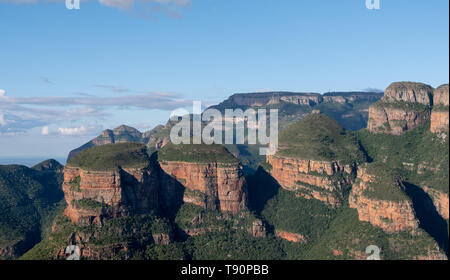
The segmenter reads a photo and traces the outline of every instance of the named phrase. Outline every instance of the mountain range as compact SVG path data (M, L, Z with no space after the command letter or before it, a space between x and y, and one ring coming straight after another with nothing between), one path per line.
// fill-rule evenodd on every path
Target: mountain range
M33 259L66 259L65 248L69 245L79 246L82 259L339 259L367 259L366 248L374 244L381 250L381 259L447 259L449 252L448 235L449 213L449 144L449 85L442 85L436 89L422 83L395 82L382 93L372 92L301 93L281 92L235 94L213 109L279 108L280 123L279 148L275 156L259 156L252 145L173 145L168 137L173 121L144 133L127 126L105 131L98 137L70 152L65 170L52 160L29 169L18 166L0 166L0 194L15 198L0 200L0 209L12 218L0 221L10 233L0 232L0 255L10 258ZM27 179L16 188L17 176ZM44 213L38 205L53 205ZM41 220L54 220L51 228ZM52 181L51 185L41 181L42 177ZM27 246L17 245L22 240L27 240ZM16 225L14 221L22 221L27 225Z

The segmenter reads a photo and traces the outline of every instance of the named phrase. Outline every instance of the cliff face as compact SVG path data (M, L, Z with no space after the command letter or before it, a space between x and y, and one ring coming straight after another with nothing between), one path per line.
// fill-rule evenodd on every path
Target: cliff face
M398 135L403 133L416 127L425 122L429 119L429 113L426 111L417 111L406 109L398 108L394 108L387 106L383 106L381 103L376 105L372 105L369 109L369 119L367 127L372 133L385 133L389 134Z
M335 161L320 161L297 159L278 156L268 156L267 161L272 165L271 174L284 189L291 191L295 191L298 197L302 197L308 199L316 199L332 206L340 206L341 202L339 198L336 194L344 184L351 182L350 176L354 169L348 165L343 165ZM341 177L338 179L333 179L333 177ZM337 175L344 175L342 176L335 176Z
M235 213L245 208L247 198L246 187L246 183L239 164L203 163L188 162L162 161L160 165L163 171L171 177L166 182L162 184L162 191L166 197L171 197L171 192L175 191L175 185L179 183L185 188L183 195L183 202L189 203L213 210L218 210Z
M278 104L282 102L298 105L314 106L323 103L337 103L341 104L345 103L362 102L368 101L369 102L374 102L380 99L381 94L377 92L340 92L326 93L322 95L318 93L308 93L286 92L263 92L259 93L239 93L233 95L220 104L213 107L218 108L235 108L240 106L243 107L257 107L269 105Z
M390 103L398 102L402 102L417 103L422 104L426 106L432 106L433 88L428 85L420 83L408 82L394 82L387 88L383 97L382 101Z
M370 106L369 111L369 119L367 129L373 133L384 133L398 135L414 128L427 121L430 116L429 110L433 104L433 87L424 84L408 82L397 82L391 84L386 90L382 99L378 102Z
M438 87L434 93L434 104L433 109L431 115L431 119L430 130L432 133L447 132L448 134L449 128L449 84Z
M68 206L64 212L74 223L91 223L101 225L104 217L117 217L127 215L133 213L145 213L157 209L158 205L158 179L155 171L147 168L141 169L120 169L109 171L94 171L84 170L80 168L67 166L64 170L64 178L63 189Z
M356 208L359 216L359 220L368 222L375 226L379 227L388 233L391 233L406 230L413 230L418 228L419 223L415 216L412 203L409 199L391 200L384 200L375 198L367 194L372 190L370 184L377 180L376 176L368 173L364 167L360 167L358 170L357 182L353 185L349 200L349 204L351 208Z
M449 195L447 194L432 188L428 187L423 187L423 190L430 196L437 211L443 218L448 220L449 218Z

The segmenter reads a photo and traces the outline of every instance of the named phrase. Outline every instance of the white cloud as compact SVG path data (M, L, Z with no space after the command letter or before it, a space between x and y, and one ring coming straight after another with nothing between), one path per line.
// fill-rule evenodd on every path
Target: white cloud
M4 119L4 115L2 114L0 114L0 126L6 126L7 123Z
M0 89L0 97L6 96L6 91L4 89Z
M101 132L102 129L103 131L103 127L101 125L91 124L85 124L78 127L59 127L58 129L58 133L63 136L72 136L91 135L96 135Z
M81 127L75 127L71 128L67 127L62 127L58 128L58 132L62 135L72 135L70 136L77 135L81 135L85 134L87 130L84 126L79 126Z
M44 126L43 128L42 126L41 134L44 135L49 135L49 127L48 126Z
M0 110L2 106L21 105L33 105L49 107L50 106L84 106L107 107L132 108L150 109L171 110L181 107L188 106L192 104L190 101L178 98L176 95L159 93L144 93L142 94L128 95L124 96L104 97L59 97L55 96L47 97L22 97L14 98L5 96L0 104Z

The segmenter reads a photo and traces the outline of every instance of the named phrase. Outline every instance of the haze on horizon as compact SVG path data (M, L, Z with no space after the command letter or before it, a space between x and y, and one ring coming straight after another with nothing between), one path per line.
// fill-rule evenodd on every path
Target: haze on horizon
M357 91L371 88L384 90L392 81L412 81L423 82L435 87L448 82L449 72L449 1L381 0L381 10L367 10L364 0L277 1L239 0L218 1L210 0L178 0L156 1L123 0L81 1L81 10L67 10L63 1L39 1L0 0L0 100L0 158L22 157L65 158L68 152L98 135L102 130L126 124L145 131L166 122L172 109L192 106L192 100L201 100L204 105L217 104L235 92L284 91L310 92L345 91Z

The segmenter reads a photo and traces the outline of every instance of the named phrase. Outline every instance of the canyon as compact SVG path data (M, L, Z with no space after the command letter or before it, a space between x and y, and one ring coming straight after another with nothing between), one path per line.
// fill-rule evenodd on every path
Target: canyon
M174 122L145 133L126 126L104 131L100 136L71 152L70 159L65 167L62 188L67 205L62 216L55 220L51 236L32 251L31 255L40 251L39 246L61 239L60 234L70 243L80 245L83 256L89 259L129 259L143 256L145 248L148 259L181 245L171 253L177 258L196 257L230 250L235 253L243 251L234 249L233 240L239 240L249 246L268 246L273 250L305 258L314 256L338 258L364 259L364 242L383 245L388 258L429 259L447 259L449 246L444 237L448 237L448 187L434 178L449 168L445 163L445 149L441 156L430 157L425 149L416 157L407 157L401 145L397 157L401 157L400 164L383 151L391 141L405 141L405 146L433 142L433 152L447 144L448 138L448 84L435 89L425 84L408 82L395 82L387 88L384 95L365 93L330 93L322 95L311 93L266 93L233 95L216 108L226 105L252 107L293 105L297 108L311 108L311 114L297 114L279 134L279 152L263 159L256 174L245 174L242 162L221 145L173 145L168 139L168 133ZM367 128L356 132L348 130L320 109L325 105L348 105L358 101L375 103L367 107L368 119ZM49 247L51 258L62 259L66 257L63 250ZM219 244L227 248L203 250L211 244ZM326 236L327 245L320 246L322 236ZM317 256L313 254L316 247L321 248ZM342 238L333 234L340 231ZM190 253L179 255L180 250ZM400 138L411 135L417 138Z

